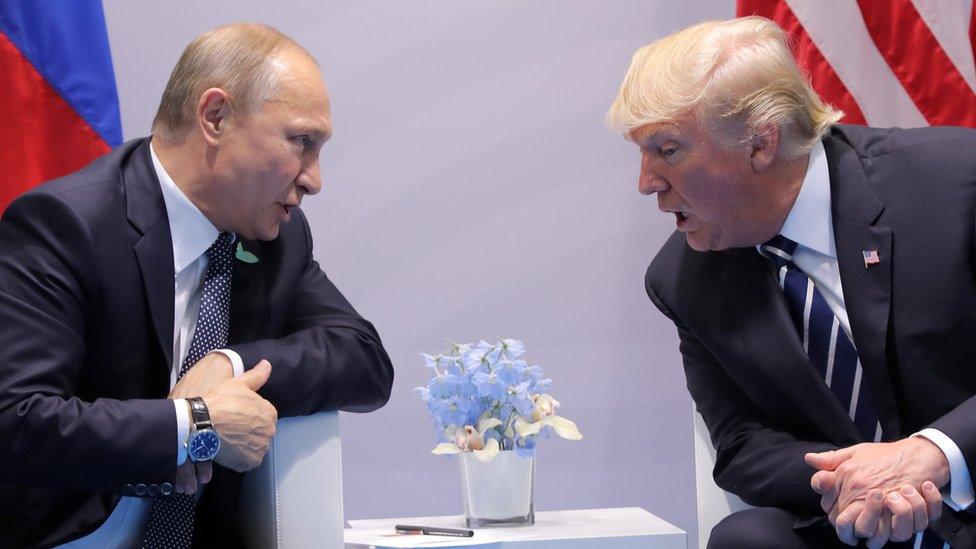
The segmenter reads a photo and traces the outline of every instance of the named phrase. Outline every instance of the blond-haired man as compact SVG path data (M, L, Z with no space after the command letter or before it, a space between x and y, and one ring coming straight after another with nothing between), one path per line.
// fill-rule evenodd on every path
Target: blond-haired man
M332 132L329 99L316 60L292 39L265 25L235 24L201 35L185 49L168 83L150 137L130 141L80 171L44 185L11 203L0 223L0 503L0 546L136 547L241 546L238 524L240 473L259 465L274 434L276 418L325 410L371 411L388 401L393 369L374 328L351 307L313 259L310 230L298 204L321 189L319 151Z
M783 31L766 19L754 17L698 24L638 50L608 116L611 124L641 148L640 193L657 196L659 210L674 216L677 230L652 261L644 281L651 300L677 327L688 385L717 450L716 481L757 508L733 514L714 528L709 547L831 547L866 540L871 548L894 542L976 547L974 519L962 510L973 502L971 476L976 463L976 378L971 367L976 345L976 265L973 260L976 211L976 132L959 128L887 130L837 125L841 114L819 99L795 65Z

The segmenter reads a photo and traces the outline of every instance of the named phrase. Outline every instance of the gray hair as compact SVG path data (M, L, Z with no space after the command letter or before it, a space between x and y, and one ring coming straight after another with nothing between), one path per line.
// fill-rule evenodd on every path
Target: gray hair
M272 27L262 24L238 23L216 29L198 36L185 48L171 74L152 125L153 133L165 140L178 141L184 137L195 117L195 110L201 94L208 89L216 87L225 90L230 97L235 113L246 116L256 113L265 102L277 93L280 77L279 65L275 61L275 55L285 48L296 48L314 61L313 57L295 41Z

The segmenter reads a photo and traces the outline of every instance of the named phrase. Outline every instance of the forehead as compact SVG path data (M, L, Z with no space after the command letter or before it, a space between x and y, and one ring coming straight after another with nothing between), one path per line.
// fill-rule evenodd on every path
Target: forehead
M331 106L327 90L318 68L311 60L304 57L293 57L289 59L284 56L277 62L280 72L279 88L260 110L272 115L285 117L287 124L313 132L321 133L327 136L331 133Z

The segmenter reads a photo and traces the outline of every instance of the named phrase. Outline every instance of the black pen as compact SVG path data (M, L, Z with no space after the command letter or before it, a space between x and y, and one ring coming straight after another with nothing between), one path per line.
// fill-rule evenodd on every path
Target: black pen
M399 534L413 534L432 535L458 537L473 537L474 534L473 530L426 526L402 525L395 525L395 531Z

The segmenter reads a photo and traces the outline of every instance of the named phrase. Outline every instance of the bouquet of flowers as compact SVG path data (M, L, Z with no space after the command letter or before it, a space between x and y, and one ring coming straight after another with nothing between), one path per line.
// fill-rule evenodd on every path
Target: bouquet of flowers
M433 376L427 386L416 389L425 402L436 430L443 441L431 451L435 454L454 454L470 451L481 461L489 461L502 450L514 450L522 457L533 456L537 439L551 431L566 439L579 440L583 437L573 422L554 413L561 404L546 393L552 383L551 379L545 378L539 365L530 366L522 357L526 348L520 340L503 339L494 344L482 341L477 344L453 344L448 353L435 355L421 354Z

